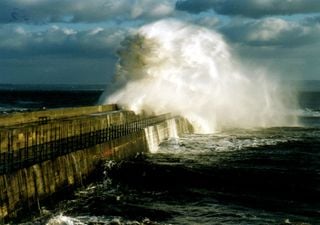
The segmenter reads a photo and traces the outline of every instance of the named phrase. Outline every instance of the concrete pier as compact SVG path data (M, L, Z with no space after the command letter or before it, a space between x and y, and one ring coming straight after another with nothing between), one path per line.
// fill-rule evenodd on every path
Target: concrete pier
M160 142L170 137L175 137L182 133L189 133L193 131L192 127L185 119L167 114L155 116L147 116L137 115L130 111L118 110L116 105L85 107L69 109L48 110L26 113L19 113L0 117L0 220L10 216L15 216L19 210L24 209L53 194L69 187L79 185L90 175L103 160L119 160L133 156L140 152L155 152Z

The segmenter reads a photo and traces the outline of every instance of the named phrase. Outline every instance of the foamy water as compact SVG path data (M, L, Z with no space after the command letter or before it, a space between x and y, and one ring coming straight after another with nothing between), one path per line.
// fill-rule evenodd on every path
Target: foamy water
M295 118L287 116L290 110L295 104L295 98L282 89L277 83L263 74L254 72L254 69L250 68L251 72L244 72L227 44L221 35L212 30L171 19L163 20L141 27L132 37L128 37L122 44L122 48L118 52L119 58L113 88L108 88L104 98L104 103L117 103L137 112L143 111L150 111L158 114L168 112L179 114L189 119L195 125L197 132L208 133L228 127L261 127L290 125L295 124Z
M59 207L52 211L54 215L48 220L47 225L90 224L122 224L126 225L167 224L228 224L232 225L247 224L290 224L316 224L319 219L318 186L319 150L319 128L278 127L272 128L251 130L243 129L230 130L213 134L196 134L186 135L176 139L171 139L161 144L158 152L142 155L129 161L115 162L111 161L105 163L104 179L83 188L76 192L73 198L62 202ZM65 215L55 215L56 211L63 211Z

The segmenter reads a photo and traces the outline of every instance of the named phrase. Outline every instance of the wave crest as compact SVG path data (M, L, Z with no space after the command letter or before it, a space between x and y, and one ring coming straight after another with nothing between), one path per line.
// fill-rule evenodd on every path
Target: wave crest
M254 74L244 73L221 35L211 30L172 19L166 19L141 27L136 34L123 41L121 48L118 52L119 60L112 91L106 91L104 103L117 103L137 112L145 111L159 114L160 113L170 112L181 115L189 119L195 126L198 132L207 133L222 129L226 127L257 127L291 125L296 119L287 117L289 109L295 101L294 97L286 95L276 82L272 81L262 74Z

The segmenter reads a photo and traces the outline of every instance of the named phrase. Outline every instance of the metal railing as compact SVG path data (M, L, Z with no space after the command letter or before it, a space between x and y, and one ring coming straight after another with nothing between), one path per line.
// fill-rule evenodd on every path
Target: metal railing
M29 146L27 144L25 147L17 149L13 149L13 140L12 135L8 135L7 148L4 152L2 148L0 155L0 175L9 173L13 171L28 167L41 162L52 159L80 150L92 147L96 145L108 142L133 133L141 131L146 127L160 123L170 118L170 114L165 114L158 116L150 117L126 123L113 125L100 129L87 132L80 132L80 134L61 138L54 138L54 140Z

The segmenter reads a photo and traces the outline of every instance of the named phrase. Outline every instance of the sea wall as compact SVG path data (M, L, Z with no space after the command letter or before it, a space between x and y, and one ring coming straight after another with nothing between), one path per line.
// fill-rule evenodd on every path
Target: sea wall
M132 157L141 152L155 152L160 142L171 137L176 137L181 134L192 132L192 126L184 119L180 117L173 117L168 114L159 116L143 117L128 111L106 111L93 115L90 111L90 115L82 115L78 117L71 117L67 119L50 120L43 124L38 122L4 128L0 130L1 139L0 158L0 219L10 216L15 216L21 210L37 204L42 200L53 194L68 188L81 185L103 160L119 160Z
M36 204L43 199L55 193L71 187L81 185L91 173L95 170L102 160L117 160L132 156L139 152L143 152L147 151L144 133L145 132L141 131L112 141L77 151L49 160L6 174L0 176L0 218L4 218L8 216L14 217L20 211Z

